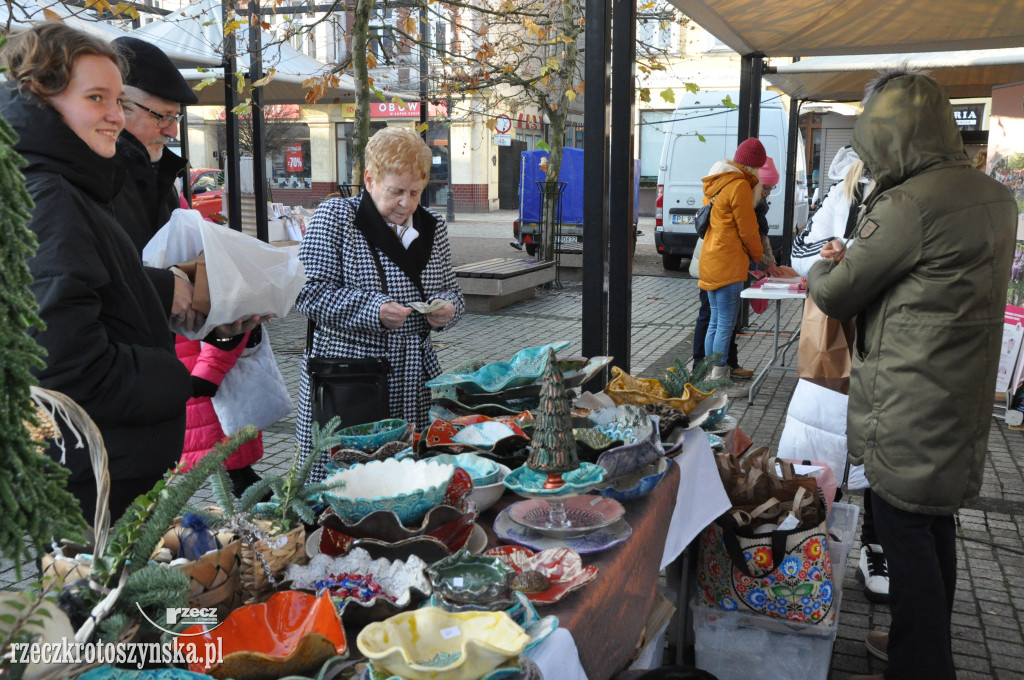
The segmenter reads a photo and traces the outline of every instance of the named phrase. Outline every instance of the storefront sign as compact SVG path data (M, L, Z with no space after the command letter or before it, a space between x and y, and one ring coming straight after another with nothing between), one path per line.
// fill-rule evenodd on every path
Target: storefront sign
M369 105L370 116L372 120L399 118L419 118L420 102L416 101L398 103L390 102L374 102ZM351 119L355 117L355 103L342 103L342 118ZM428 110L433 115L434 108L432 104Z
M288 145L285 152L286 164L286 172L302 172L304 169L302 147L300 144Z
M984 104L958 104L953 106L954 117L958 125L960 130L980 130L984 111Z

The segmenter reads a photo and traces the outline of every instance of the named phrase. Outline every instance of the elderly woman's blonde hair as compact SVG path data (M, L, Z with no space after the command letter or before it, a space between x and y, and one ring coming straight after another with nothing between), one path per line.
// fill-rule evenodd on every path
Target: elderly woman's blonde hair
M407 128L389 127L380 130L369 139L365 151L365 169L378 181L387 175L408 172L418 174L419 180L428 181L432 157L431 151L418 134Z

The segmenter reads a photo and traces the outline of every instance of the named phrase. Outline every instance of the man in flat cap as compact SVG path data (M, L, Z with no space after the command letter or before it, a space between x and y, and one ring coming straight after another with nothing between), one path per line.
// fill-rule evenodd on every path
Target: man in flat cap
M168 57L155 45L133 37L119 37L112 42L125 59L128 68L124 80L124 107L125 127L118 140L116 158L127 171L127 178L114 203L115 216L131 238L140 253L152 237L168 220L172 211L180 206L174 183L178 176L184 174L188 162L165 148L166 143L178 136L178 128L183 104L197 104L198 98ZM172 319L189 326L196 321L191 308L192 290L190 285L167 270L146 269Z

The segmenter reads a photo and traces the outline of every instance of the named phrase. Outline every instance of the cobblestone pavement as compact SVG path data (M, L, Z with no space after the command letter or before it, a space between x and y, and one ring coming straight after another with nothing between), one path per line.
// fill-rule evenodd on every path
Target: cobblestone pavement
M1002 680L1024 677L1024 596L1011 584L1024 581L1024 546L1020 537L1024 516L1024 437L1007 429L1000 418L992 418L985 483L978 504L959 513L959 577L953 627L955 657L960 680L991 678ZM570 341L567 353L579 354L582 289L579 284L567 284L565 288L538 291L535 297L490 314L467 314L453 330L434 336L442 367L450 367L469 359L502 360L518 349L561 339ZM693 279L643 276L634 278L633 295L632 373L647 377L657 376L679 356L690 357L690 339L699 301ZM884 666L865 653L863 636L873 627L886 628L889 623L888 607L867 602L861 584L854 578L860 545L856 539L846 568L840 625L832 659L831 680L845 680L856 673L881 673ZM752 405L748 405L742 381L731 392L731 413L757 445L776 446L782 431L787 405L796 381L793 373L774 372L767 378ZM286 383L297 398L306 319L294 312L288 317L270 322L269 333ZM752 315L740 341L740 365L757 369L771 353L774 314ZM256 466L257 472L285 471L294 453L292 416L264 430L265 456ZM795 301L783 302L782 327L793 328L799 324L800 304ZM18 587L11 563L2 564L0 588ZM861 506L861 497L854 494L846 500ZM34 573L33 565L24 565L26 574Z

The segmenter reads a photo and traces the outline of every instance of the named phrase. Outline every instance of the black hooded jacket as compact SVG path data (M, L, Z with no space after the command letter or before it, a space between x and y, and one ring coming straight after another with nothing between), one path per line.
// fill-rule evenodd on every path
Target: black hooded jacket
M177 462L182 450L185 427L185 404L191 393L189 373L176 356L167 317L130 238L113 218L110 205L124 178L124 171L111 159L105 159L93 152L63 121L57 112L8 82L0 88L0 112L20 137L14 148L25 158L26 187L35 204L29 226L39 239L38 252L28 262L34 280L31 286L47 329L36 332L36 339L47 352L45 369L37 373L41 386L68 394L88 412L101 431L107 450L111 480L159 476ZM85 482L93 477L88 455L69 446L65 463L72 471L71 482Z
M127 131L123 131L118 139L115 160L128 173L113 202L114 216L128 234L140 254L148 242L169 219L172 211L179 207L179 198L173 182L184 171L186 163L182 158L165 149L159 163L152 163L146 148L142 143ZM157 290L165 311L169 316L174 288L174 276L170 271L147 267L146 271Z

